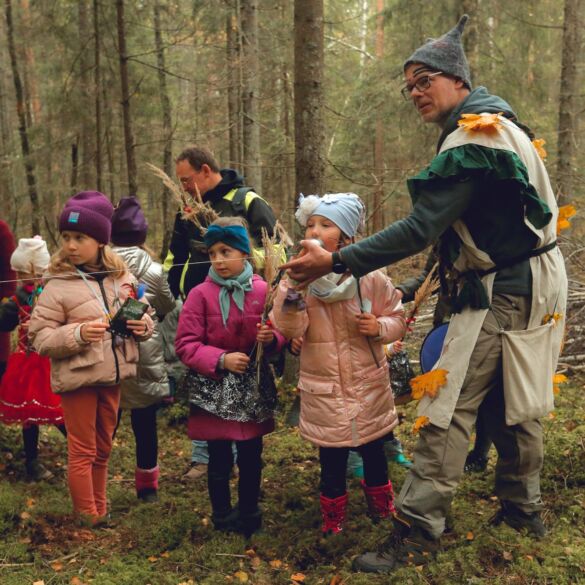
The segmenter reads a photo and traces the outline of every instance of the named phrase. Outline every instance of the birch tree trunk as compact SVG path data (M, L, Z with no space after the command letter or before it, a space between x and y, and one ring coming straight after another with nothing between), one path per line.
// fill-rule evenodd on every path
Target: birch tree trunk
M262 192L261 152L260 154L260 128L258 121L259 72L258 67L258 20L257 11L258 5L257 0L240 0L240 19L241 25L243 73L242 97L243 133L243 166L247 184L253 187L258 192Z
M577 122L576 118L577 69L577 58L581 44L581 32L579 19L581 0L564 0L564 16L559 104L558 131L557 188L559 195L559 201L561 205L569 202L572 197L572 191L574 184L574 176L576 171L573 167L573 163L575 150Z
M26 121L26 108L23 88L18 65L14 37L14 27L12 17L12 4L11 0L5 0L5 14L7 29L7 39L15 90L18 122L18 126L24 163L29 197L31 204L31 228L34 235L41 234L41 217L39 199L36 185L35 170L34 163L31 157L31 152Z
M128 61L126 45L124 4L124 0L116 0L117 16L118 48L120 71L122 106L126 160L128 181L128 196L137 196L137 171L134 148L134 141L130 103L130 96L128 72Z
M323 108L324 25L323 18L323 0L295 0L294 9L294 64L295 78L294 84L295 138L295 153L296 193L323 193L324 167L323 149L324 141Z
M163 152L163 170L167 175L172 176L173 171L172 164L172 120L171 105L167 88L165 58L161 28L161 4L159 0L155 0L154 9L154 24L155 44L157 56L158 76L162 115L164 143ZM166 187L163 187L161 203L163 222L163 233L161 253L161 259L166 257L171 236L171 230L169 220L169 200L171 196L170 190Z

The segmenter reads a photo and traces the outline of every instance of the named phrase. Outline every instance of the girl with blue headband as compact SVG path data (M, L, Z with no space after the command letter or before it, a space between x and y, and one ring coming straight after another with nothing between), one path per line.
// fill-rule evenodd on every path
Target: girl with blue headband
M318 446L321 466L320 501L323 521L322 531L325 535L342 532L348 501L346 471L350 449L357 449L364 461L364 479L362 484L371 516L376 519L389 517L394 510L392 484L389 480L383 441L398 423L383 344L401 339L407 329L399 295L386 275L380 271L375 271L358 280L343 269L320 278L309 285L305 303L293 302L287 292L291 284L286 278L281 281L271 316L272 323L288 338L302 338L299 383L301 406L299 428L302 436ZM352 193L338 193L322 196L301 196L296 218L305 230L305 238L318 239L326 250L333 252L354 241L364 222L365 208L360 198Z
M190 370L185 379L191 406L188 428L191 440L207 440L209 450L208 489L212 507L212 520L216 530L241 532L247 537L260 528L262 516L258 504L261 479L263 436L274 429L274 412L276 405L276 389L273 377L266 363L261 364L259 382L257 378L257 368L250 358L257 343L263 344L265 354L280 352L285 343L284 337L268 325L260 325L269 286L262 278L254 274L249 260L251 246L244 220L236 216L217 219L209 228L204 237L211 262L209 274L204 282L190 291L180 316L175 345L177 355ZM236 509L232 509L229 481L233 464L232 444L235 440L239 473L239 501Z

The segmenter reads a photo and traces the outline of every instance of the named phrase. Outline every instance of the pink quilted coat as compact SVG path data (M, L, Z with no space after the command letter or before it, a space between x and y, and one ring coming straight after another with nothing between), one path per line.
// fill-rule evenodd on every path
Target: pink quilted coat
M113 343L111 334L107 331L101 342L87 343L81 341L78 331L83 323L104 319L103 306L78 275L61 276L48 280L32 312L29 329L29 336L37 353L51 358L51 385L54 393L60 393L75 390L84 386L102 386L117 385L122 380L136 376L136 365L138 361L138 348L135 338L124 339L120 345ZM129 272L116 280L116 288L113 278L108 276L102 281L109 308L115 307L115 290L121 304L128 297L128 288L123 286L136 281ZM102 296L99 284L92 276L87 276L89 284L100 300ZM153 321L146 313L147 332L141 340L146 340L153 334Z
M381 338L370 338L379 366L375 362L366 337L359 333L355 317L360 311L357 298L327 304L310 295L306 297L306 310L282 309L289 283L285 280L279 286L271 316L272 323L287 338L304 337L300 361L300 376L298 386L301 392L300 432L303 437L320 446L331 447L354 447L368 443L389 433L398 422L391 389L387 362L382 345L402 338L406 328L404 313L400 299L389 279L379 270L360 278L360 285L363 301L369 300L381 326Z

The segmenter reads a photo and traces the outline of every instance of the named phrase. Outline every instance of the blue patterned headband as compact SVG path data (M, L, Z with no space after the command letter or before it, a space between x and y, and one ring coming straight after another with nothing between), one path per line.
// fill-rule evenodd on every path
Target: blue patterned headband
M245 227L241 225L233 225L224 227L212 224L207 230L204 236L205 245L209 248L217 242L222 242L229 246L250 255L250 243L247 231Z

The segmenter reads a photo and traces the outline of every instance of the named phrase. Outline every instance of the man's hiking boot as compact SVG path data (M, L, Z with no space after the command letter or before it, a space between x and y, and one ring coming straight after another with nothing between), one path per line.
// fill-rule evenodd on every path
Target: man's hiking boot
M487 467L488 462L488 458L484 456L476 454L473 450L468 455L465 462L464 471L467 473L477 473L485 471Z
M385 485L373 487L368 487L363 479L361 485L365 495L368 507L370 517L375 521L388 517L396 511L394 505L394 496L392 484L390 481Z
M367 552L355 558L353 564L353 570L369 573L388 573L405 566L418 566L428 564L435 556L440 544L439 539L432 539L428 533L420 526L410 524L404 519L395 514L394 519L394 530L392 535L382 543L378 552Z
M328 498L322 494L320 497L320 501L322 517L322 533L326 536L342 532L348 501L348 494L346 493L336 498Z
M500 510L494 516L490 521L490 525L498 526L503 522L519 532L525 532L529 535L539 539L546 536L547 530L538 511L527 513L523 511L511 502L502 501Z

